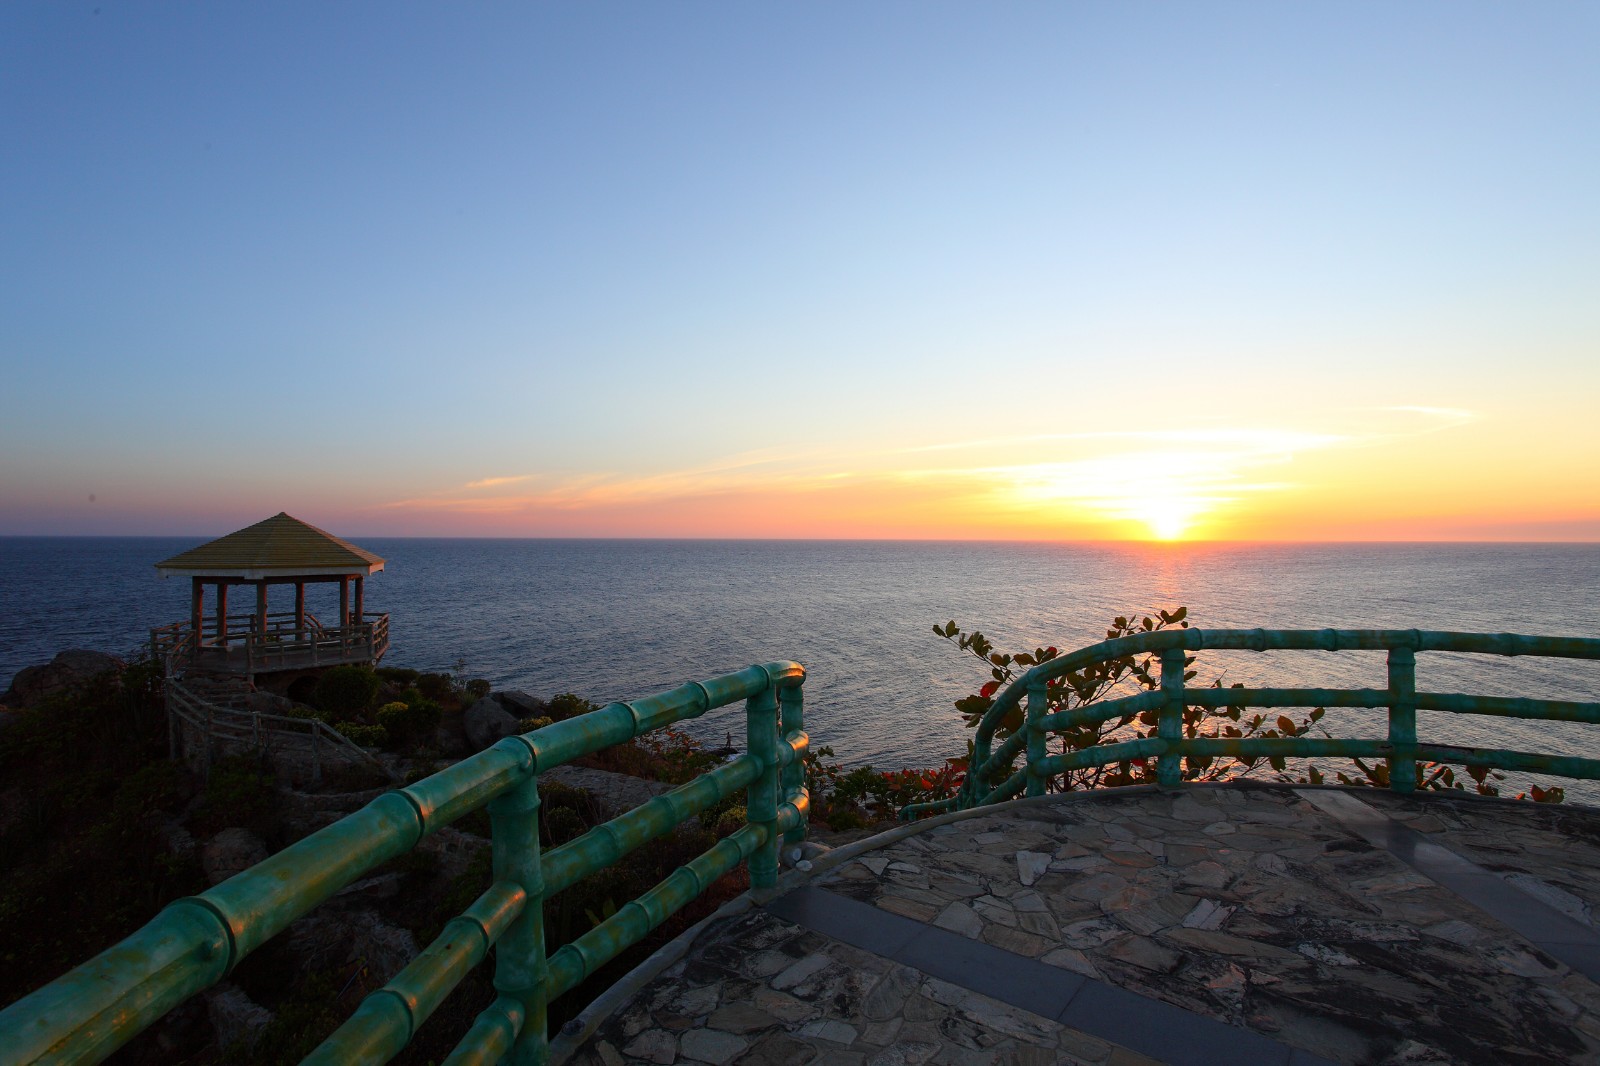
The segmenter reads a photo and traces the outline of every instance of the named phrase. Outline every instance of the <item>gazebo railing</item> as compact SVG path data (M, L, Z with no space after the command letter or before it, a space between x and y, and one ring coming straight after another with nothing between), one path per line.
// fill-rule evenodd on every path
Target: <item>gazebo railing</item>
M220 632L214 621L208 620L198 635L189 621L177 622L151 630L151 652L164 662L170 675L193 665L244 673L380 661L390 644L388 614L368 612L361 621L344 626L323 626L308 614L303 626L293 613L269 615L266 628L257 628L257 615L230 616L227 632Z
M1183 783L1186 758L1287 759L1333 757L1387 760L1389 787L1398 793L1416 790L1418 760L1600 780L1600 759L1418 742L1416 723L1417 710L1535 720L1600 723L1600 703L1423 692L1416 690L1416 655L1437 652L1600 660L1600 639L1408 630L1205 630L1190 628L1144 633L1101 642L1038 664L1008 686L979 720L965 781L955 796L905 807L904 818L1045 794L1051 778L1075 770L1155 758L1159 785L1175 787ZM1381 689L1275 688L1191 688L1184 682L1189 653L1204 650L1387 651L1387 687ZM1354 707L1388 709L1388 731L1384 739L1185 736L1183 714L1190 707L1231 708ZM1110 660L1148 653L1159 657L1160 688L1050 713L1050 692L1067 675ZM1098 744L1071 752L1049 754L1051 736L1148 712L1156 713L1156 735ZM994 734L1001 721L1021 705L1024 725L995 748Z
M803 838L809 807L802 766L810 744L803 730L802 666L782 661L691 684L631 703L616 703L498 743L424 780L392 792L202 894L172 903L132 936L0 1012L0 1060L5 1063L98 1062L176 1005L225 977L239 961L334 893L467 813L487 806L492 825L492 885L400 973L362 1002L352 1016L304 1061L314 1063L383 1062L397 1054L467 972L496 947L495 1000L478 1018L446 1062L542 1063L547 1058L546 1007L741 864L747 864L752 890L771 888L776 882L780 839ZM556 848L542 854L537 821L539 774L587 754L741 700L745 703L747 753ZM547 954L542 915L543 901L743 788L748 822L571 943Z

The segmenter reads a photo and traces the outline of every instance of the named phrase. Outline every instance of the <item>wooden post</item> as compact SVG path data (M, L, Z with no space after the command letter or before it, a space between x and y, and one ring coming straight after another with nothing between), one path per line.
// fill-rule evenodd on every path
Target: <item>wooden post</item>
M350 596L349 581L347 576L339 576L340 600L339 614L340 618L340 628L348 627L349 623L349 600Z
M267 630L267 581L263 579L256 583L256 630L258 637L263 637Z
M225 646L228 630L227 618L228 612L228 584L220 579L217 583L217 617L218 621L216 642L218 646Z
M295 583L295 623L297 639L304 639L305 621L305 582L298 579Z
M364 576L356 576L354 580L355 591L354 600L354 623L358 625L364 621Z
M194 643L198 646L203 626L203 604L204 600L203 583L200 577L196 576L192 579L191 610L191 622Z

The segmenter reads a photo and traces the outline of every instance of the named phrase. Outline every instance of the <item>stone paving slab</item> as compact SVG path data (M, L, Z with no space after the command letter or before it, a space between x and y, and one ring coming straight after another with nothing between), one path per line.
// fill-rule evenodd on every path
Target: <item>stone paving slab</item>
M1256 787L1111 791L996 807L910 835L825 870L814 886L978 944L1233 1026L1338 1062L1419 1066L1426 1063L1600 1063L1600 988L1471 903L1360 836L1291 789ZM574 1060L589 1063L1046 1063L1149 1062L1095 1033L1093 1017L1067 1019L1079 1029L758 911L708 929L684 961L658 978L600 1027ZM1587 921L1600 873L1600 812L1504 802L1452 802L1352 789L1358 798L1507 878L1550 889Z
M1024 1066L1152 1066L1156 1061L1031 1013L757 910L708 928L683 962L674 965L602 1026L571 1061L586 1066L618 1066L623 1063L798 1066L810 1063L849 1066Z

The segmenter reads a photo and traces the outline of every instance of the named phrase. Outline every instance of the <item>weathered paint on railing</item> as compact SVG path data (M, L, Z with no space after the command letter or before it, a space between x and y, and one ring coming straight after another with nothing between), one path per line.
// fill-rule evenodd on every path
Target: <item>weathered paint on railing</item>
M1341 757L1386 759L1392 790L1404 793L1415 789L1417 760L1455 763L1581 779L1600 779L1600 760L1418 742L1415 712L1425 710L1539 720L1600 723L1600 703L1416 691L1416 654L1442 652L1600 660L1600 639L1409 630L1205 630L1190 628L1162 630L1109 640L1081 648L1033 667L1002 691L978 723L967 778L956 796L906 807L902 817L973 807L1043 792L1049 778L1069 770L1110 765L1137 758L1156 758L1158 783L1172 788L1182 783L1182 760L1190 757L1279 758ZM1387 651L1387 688L1190 688L1183 681L1187 653L1205 650L1250 650ZM1184 708L1298 708L1315 706L1388 709L1388 736L1380 740L1294 738L1185 738L1181 719ZM1045 714L1047 686L1052 680L1096 664L1128 656L1155 654L1162 669L1158 689ZM1158 716L1155 737L1102 744L1067 754L1046 755L1049 735L1152 711ZM1023 727L994 747L997 724L1021 705L1025 707ZM1014 768L1018 754L1026 754L1021 770Z
M488 806L492 829L493 884L398 975L366 998L351 1017L304 1061L321 1063L382 1062L399 1052L466 973L496 945L496 1001L477 1018L448 1063L543 1063L547 1056L546 1005L655 928L741 862L749 862L753 887L773 882L780 837L803 838L809 805L799 768L810 742L799 726L804 668L787 662L758 666L633 702L608 706L499 743L424 780L390 793L200 895L173 902L134 935L0 1012L0 1064L98 1062L174 1006L223 978L245 956L340 889L472 810ZM748 753L541 856L537 830L538 775L575 758L740 700L746 702ZM740 790L748 789L749 822L583 936L546 957L542 900Z

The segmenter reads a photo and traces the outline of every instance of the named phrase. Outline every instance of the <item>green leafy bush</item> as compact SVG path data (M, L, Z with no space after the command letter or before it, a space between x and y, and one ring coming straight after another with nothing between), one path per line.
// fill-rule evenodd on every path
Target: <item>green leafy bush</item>
M377 675L382 681L403 686L410 686L419 678L419 671L407 668L383 667L376 670Z
M599 709L598 705L571 693L563 693L550 698L547 708L550 717L555 721L560 721Z
M437 702L422 698L414 702L396 701L386 704L379 709L376 715L377 725L387 731L390 741L397 746L413 745L430 740L440 721L441 711Z
M207 828L213 831L229 827L240 827L263 830L270 826L276 807L276 779L269 765L248 754L218 758L210 768L197 818Z
M487 697L492 690L491 682L483 679L474 679L466 682L465 689L467 696L473 700L477 700Z
M359 715L376 697L381 684L375 671L369 667L356 665L341 665L327 670L317 681L313 701L317 708L333 716L335 722L346 721Z
M519 732L526 733L551 725L555 720L548 716L537 717L521 719L518 724Z
M415 680L415 685L421 695L432 700L441 701L449 697L452 691L452 680L447 674L439 673L422 673Z
M388 732L382 725L368 725L357 722L346 721L338 723L335 727L337 731L359 746L366 747L385 747L388 741Z

